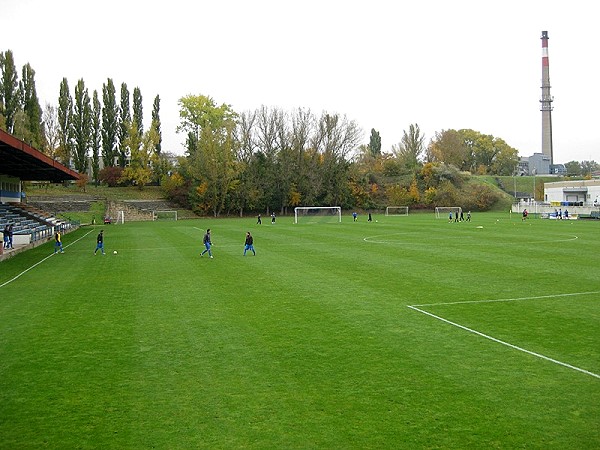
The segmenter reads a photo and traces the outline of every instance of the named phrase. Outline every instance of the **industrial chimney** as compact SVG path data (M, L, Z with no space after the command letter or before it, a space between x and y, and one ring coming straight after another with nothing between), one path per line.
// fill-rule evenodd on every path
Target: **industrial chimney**
M541 41L542 39L542 93L540 101L542 114L542 154L550 158L550 166L554 165L553 155L552 132L552 123L551 114L553 107L552 105L553 99L550 92L549 67L548 48L548 31L542 31Z

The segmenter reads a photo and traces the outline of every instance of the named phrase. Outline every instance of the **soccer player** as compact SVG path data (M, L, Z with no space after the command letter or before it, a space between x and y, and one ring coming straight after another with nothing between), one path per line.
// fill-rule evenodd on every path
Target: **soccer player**
M103 236L103 230L101 230L97 237L97 245L94 253L95 256L97 252L99 250L101 250L102 255L105 255L104 249Z
M60 253L64 253L63 246L62 247L61 235L60 231L57 231L55 234L55 243L54 254L56 254L60 249Z
M273 213L272 211L271 218L271 223L274 224L275 224L276 218L274 211Z
M207 229L205 234L203 238L203 243L205 247L205 248L204 252L203 250L200 256L202 257L204 254L208 252L210 258L212 259L213 257L211 250L211 244L212 246L211 237L211 230Z
M250 250L253 252L254 256L256 255L255 248L254 250L253 243L253 237L249 231L246 233L245 244L243 256L245 256L247 251Z
M357 213L355 212L354 211L352 215L353 217L353 221L356 222L357 220Z
M260 225L262 224L261 215L262 214L258 214L257 220L257 224Z

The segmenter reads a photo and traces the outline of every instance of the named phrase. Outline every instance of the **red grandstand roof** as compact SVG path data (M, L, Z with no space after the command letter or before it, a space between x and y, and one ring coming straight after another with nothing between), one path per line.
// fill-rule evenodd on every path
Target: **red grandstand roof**
M67 180L76 180L80 178L80 174L68 168L20 140L0 129L0 173L3 174L13 176L26 181L46 181L59 182Z

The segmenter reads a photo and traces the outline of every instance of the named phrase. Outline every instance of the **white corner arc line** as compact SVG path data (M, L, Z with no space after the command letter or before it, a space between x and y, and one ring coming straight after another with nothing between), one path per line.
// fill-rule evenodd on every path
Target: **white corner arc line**
M11 279L1 284L0 283L0 288L1 288L11 283L29 271L56 254L53 253L48 256L44 258L28 268L23 271ZM90 230L90 231L76 240L69 244L64 247L67 248L74 244L85 237L90 234L94 230Z
M586 370L554 359L543 355L506 342L480 332L456 323L431 313L410 305L406 305L410 308L416 311L429 316L446 323L459 328L463 330L477 335L484 338L511 348L528 354L548 361L594 377L600 379L600 375L594 373Z

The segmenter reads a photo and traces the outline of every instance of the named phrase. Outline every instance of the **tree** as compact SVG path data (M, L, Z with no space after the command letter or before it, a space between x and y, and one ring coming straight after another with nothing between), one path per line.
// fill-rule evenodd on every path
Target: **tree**
M582 175L582 171L580 163L577 161L570 161L565 164L565 167L567 171L567 175L570 176L578 176Z
M321 201L326 205L343 205L350 195L349 187L347 182L348 176L348 157L357 150L362 136L362 131L355 122L337 114L329 114L324 112L318 120L311 147L315 149L320 156L321 163L321 178L323 182L321 189L322 196Z
M55 107L49 103L46 103L43 113L43 121L44 125L43 128L45 135L42 151L50 157L54 159L56 156L56 152L59 145L59 135L60 131L58 122L57 111Z
M424 151L424 143L425 137L421 133L420 128L418 124L411 124L409 127L409 131L404 130L401 142L397 145L392 146L392 152L403 166L411 170L419 168L421 157Z
M102 154L104 167L114 166L116 163L119 124L119 113L116 101L116 93L114 84L112 79L108 78L107 83L103 84L102 130Z
M381 140L380 133L374 129L371 129L370 141L368 146L369 152L372 156L376 158L377 157L381 155Z
M0 55L1 78L0 83L0 114L3 116L7 133L12 133L14 128L16 114L19 109L19 101L18 78L13 55L12 50L8 50Z
M188 156L197 188L193 195L196 209L211 211L216 218L224 208L231 185L236 173L234 133L236 113L232 110L230 105L223 104L218 107L212 98L201 95L197 96L188 95L179 100L181 122L177 130L188 133ZM195 147L191 145L196 138Z
M582 161L580 165L581 167L581 171L582 175L589 176L591 176L591 173L600 169L600 165L593 160L589 160L591 161Z
M92 159L92 175L97 185L98 181L100 166L100 154L102 133L101 116L101 104L99 100L97 90L94 90L92 104L92 122L91 137Z
M133 116L132 120L136 125L138 133L141 137L143 134L143 104L141 91L139 87L135 87L133 93Z
M143 136L139 135L139 131L135 122L131 122L126 144L130 152L130 163L123 171L121 180L131 182L141 190L151 180L152 174L150 164L154 151L157 139L157 134L155 128L150 128Z
M461 170L469 170L469 164L468 149L461 134L455 130L443 130L440 132L436 132L433 140L431 141L427 150L427 156L428 162L441 162L453 165Z
M130 95L126 83L121 83L121 90L119 116L119 151L118 158L120 167L125 167L128 155L126 142L127 142L131 119L130 110Z
M60 142L58 153L63 164L70 168L71 163L72 137L73 132L72 127L72 115L73 101L69 91L68 82L66 78L63 78L60 85L59 103L58 112L59 134L59 144Z
M44 138L42 116L42 112L36 90L35 81L35 72L28 62L22 69L22 79L20 83L20 95L21 99L20 103L25 114L25 127L26 131L22 139L26 141L35 148L42 149Z
M160 109L160 99L159 95L156 95L153 104L152 117L152 121L151 125L155 130L157 134L157 139L155 151L158 154L160 154L162 150L162 134L161 130Z
M3 116L6 129L9 133L12 133L15 125L15 116L19 108L19 83L17 74L17 70L13 56L12 50L8 50L0 55L0 66L2 70L2 77L0 81L0 114Z
M92 110L88 90L85 86L84 80L80 78L75 88L75 97L72 122L73 126L74 150L74 162L75 168L78 172L83 173L87 172L88 160L88 152L91 147L92 125Z

